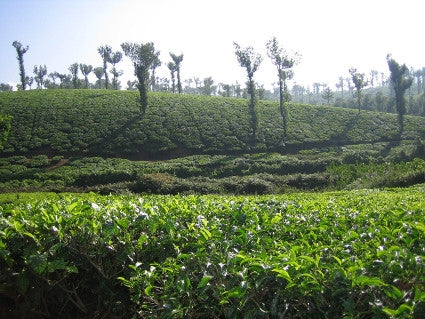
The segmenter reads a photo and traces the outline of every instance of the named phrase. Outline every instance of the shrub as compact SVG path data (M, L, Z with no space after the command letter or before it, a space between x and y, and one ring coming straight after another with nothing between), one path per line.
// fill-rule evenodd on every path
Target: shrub
M31 167L35 168L40 167L44 167L48 165L49 164L49 160L47 156L48 155L36 155L38 156L34 156L29 162L28 166Z

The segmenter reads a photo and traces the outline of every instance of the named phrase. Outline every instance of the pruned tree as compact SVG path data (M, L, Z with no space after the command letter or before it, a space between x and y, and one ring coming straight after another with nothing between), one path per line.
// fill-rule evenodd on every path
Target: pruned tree
M89 83L88 76L92 71L94 66L85 64L79 64L80 70L84 77L85 81L85 88L88 89Z
M138 88L140 95L140 100L141 110L143 114L145 114L148 102L148 97L147 97L149 78L149 72L156 58L159 54L159 52L155 51L154 44L151 42L142 44L136 43L130 43L126 42L121 44L121 46L126 56L128 56L132 61L134 66L135 74L138 80L137 88Z
M93 69L93 71L95 75L98 80L97 83L98 81L98 87L100 90L101 86L101 80L103 76L104 72L103 74L103 68L101 67L97 67Z
M413 79L409 74L409 70L405 64L401 65L392 58L391 55L387 55L387 61L390 72L390 81L395 94L396 110L397 108L399 127L399 134L401 137L404 127L403 121L406 111L406 103L404 95L406 90L412 85Z
M350 68L349 71L353 83L356 89L356 94L358 106L358 110L360 114L361 109L362 99L362 89L368 85L368 81L366 80L365 75L364 73L359 73L356 68Z
M256 142L258 125L258 115L256 107L256 94L254 76L255 73L258 69L262 61L262 58L260 54L255 53L252 47L241 48L238 43L234 42L235 54L239 63L241 67L245 68L247 73L248 83L247 81L248 89L248 93L250 96L250 105L249 103L251 119L250 117L253 144L257 143Z
M156 51L155 54L154 60L153 60L151 68L151 82L150 80L151 87L151 91L155 91L156 89L156 79L155 72L157 67L161 66L162 63L159 58L160 51Z
M336 85L337 88L340 89L341 89L341 99L344 99L344 78L340 76L339 78L339 82Z
M47 69L46 65L40 65L39 67L35 66L34 65L33 72L35 76L34 75L34 80L36 81L38 90L39 89L42 89L44 85L45 80L43 79L46 77L47 73Z
M107 45L103 45L105 46L100 46L98 49L98 53L99 53L102 59L103 63L103 73L105 77L105 88L108 89L109 85L109 79L107 69L107 64L110 60L111 54L112 54L112 50L111 46Z
M172 93L175 93L175 78L176 66L174 62L169 62L167 65L168 68L170 72L172 85Z
M282 118L283 122L283 126L284 132L283 141L285 141L287 135L288 115L287 108L285 104L290 101L290 95L287 84L288 80L292 79L294 74L292 69L299 60L298 53L296 53L294 57L291 57L284 49L280 47L275 37L267 42L266 46L268 55L271 59L277 70L278 75L279 89L279 93L280 111Z
M68 68L71 73L72 77L72 81L74 89L78 88L78 76L79 64L77 63L73 63L73 64L68 67L70 68Z
M17 53L17 57L19 65L19 71L21 83L21 89L24 90L26 89L26 78L24 65L24 61L23 57L26 52L27 52L29 48L28 46L24 47L23 47L21 43L17 41L15 41L11 44L15 47Z
M180 74L180 69L181 63L183 59L183 54L179 55L172 53L171 52L169 53L174 63L177 77L177 85L178 93L181 94L182 92L182 88Z
M112 64L112 69L110 72L113 76L112 84L113 88L117 90L118 88L118 77L122 75L123 74L122 71L118 71L116 68L116 64L120 62L122 59L122 53L118 51L117 52L111 53L109 62Z

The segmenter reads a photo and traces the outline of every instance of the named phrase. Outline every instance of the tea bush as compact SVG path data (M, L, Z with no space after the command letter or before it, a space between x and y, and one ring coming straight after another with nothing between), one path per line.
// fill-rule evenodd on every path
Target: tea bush
M283 196L106 196L91 194L0 194L0 314L8 318L238 318L422 318L425 302L425 253L423 243L425 239L425 203L423 199L424 186L405 189L349 191L317 194L295 194ZM264 184L252 181L255 186Z

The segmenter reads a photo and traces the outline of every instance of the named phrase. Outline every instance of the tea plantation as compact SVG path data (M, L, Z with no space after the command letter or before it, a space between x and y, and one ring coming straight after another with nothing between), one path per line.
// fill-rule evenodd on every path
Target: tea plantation
M425 182L425 173L420 159L424 159L425 118L406 116L405 130L401 140L397 133L397 115L347 109L290 104L288 138L283 145L282 138L283 131L277 102L259 101L260 118L257 144L252 145L249 125L247 100L231 98L153 93L149 94L149 106L145 115L140 114L137 93L129 91L85 90L35 90L24 92L0 92L0 114L12 115L11 130L0 159L0 191L76 191L158 193L164 194L191 193L216 193L249 194L280 193L297 190L324 190L350 188L407 186Z
M0 153L0 318L82 318L423 318L425 308L425 118L406 116L404 134L398 137L397 115L331 107L289 104L288 139L283 143L281 121L277 102L259 101L260 120L256 143L252 144L246 99L150 93L148 109L144 115L140 114L137 92L97 90L34 90L22 92L0 92L0 114L12 117L8 139Z
M130 91L82 90L35 90L26 92L0 92L0 113L12 115L12 128L3 154L24 155L28 154L73 155L144 158L149 159L161 156L169 158L197 154L223 154L272 151L284 152L307 148L347 144L368 143L397 140L397 120L395 115L384 113L363 112L358 115L356 110L293 104L289 105L290 122L286 147L282 145L282 127L277 102L259 101L259 121L258 140L255 146L250 145L250 131L247 100L230 98L154 93L149 94L149 106L144 116L139 112L138 93ZM425 138L425 119L421 117L412 117L406 116L404 139Z
M150 196L101 196L94 194L0 194L0 317L9 318L324 318L422 318L425 311L425 207L423 186L406 189L282 195L278 196Z

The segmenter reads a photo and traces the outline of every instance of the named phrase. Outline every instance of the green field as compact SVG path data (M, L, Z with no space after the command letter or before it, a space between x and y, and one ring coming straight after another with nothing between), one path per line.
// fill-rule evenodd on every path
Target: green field
M313 318L421 318L425 309L425 217L424 187L381 191L373 190L248 197L224 196L101 196L94 194L18 194L0 195L0 245L1 251L0 292L9 305L9 315L19 317L25 312L33 318L93 318L98 316L124 318Z

